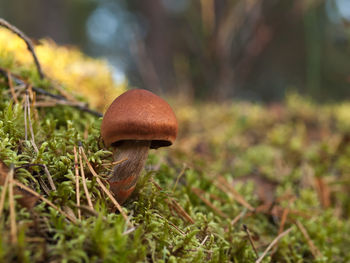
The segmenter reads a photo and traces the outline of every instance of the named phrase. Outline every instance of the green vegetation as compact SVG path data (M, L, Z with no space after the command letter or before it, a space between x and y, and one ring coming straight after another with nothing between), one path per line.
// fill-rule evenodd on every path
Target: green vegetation
M88 168L84 166L87 186L96 212L81 208L82 219L73 224L60 212L42 201L38 201L36 206L29 210L16 203L17 242L11 242L10 204L7 197L0 221L0 262L254 262L256 256L243 225L247 226L259 256L280 232L292 228L264 258L262 262L349 262L350 232L350 143L350 105L317 105L292 93L282 105L265 106L243 102L234 102L220 105L214 104L184 105L173 103L179 121L180 133L177 142L170 148L151 151L146 168L135 192L124 208L134 226L129 227L108 198L101 190ZM13 83L18 103L14 101L8 79L0 75L0 159L9 166L13 164L16 169L15 178L51 201L68 214L77 216L74 159L74 148L81 141L89 160L98 174L103 178L107 177L110 170L111 152L104 148L99 138L100 119L70 106L56 104L49 107L34 107L47 99L41 94L34 96L29 92L31 107L31 125L25 119L25 89ZM0 66L17 74L34 87L39 87L53 93L62 94L49 80L40 81L34 68L16 64L16 52L0 51ZM50 186L42 165L47 166L57 189L53 191L47 190ZM87 206L87 199L80 179L80 205ZM36 152L31 141L30 125L39 151ZM28 140L24 140L26 126Z

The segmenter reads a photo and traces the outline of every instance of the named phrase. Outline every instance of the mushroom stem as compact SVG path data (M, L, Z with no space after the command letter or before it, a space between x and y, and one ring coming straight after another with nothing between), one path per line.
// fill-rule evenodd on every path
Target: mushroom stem
M124 141L115 149L114 156L114 160L126 160L114 166L112 176L108 180L111 190L114 194L118 202L121 204L130 196L133 191L135 187L140 174L144 166L148 156L148 152L150 147L150 141L143 141L131 140L129 141Z

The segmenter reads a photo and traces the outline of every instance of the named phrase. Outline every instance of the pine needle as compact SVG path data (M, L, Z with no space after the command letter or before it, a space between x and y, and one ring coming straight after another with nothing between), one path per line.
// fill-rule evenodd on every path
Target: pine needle
M9 176L7 175L5 179L5 180L2 191L0 199L0 218L1 218L3 211L5 199L8 186L9 182Z
M296 224L299 229L303 235L307 242L311 252L313 255L315 259L321 257L322 255L322 254L319 249L315 246L309 235L307 231L300 221L298 220L296 220Z
M78 211L78 219L81 220L80 200L80 195L79 178L79 173L78 160L76 146L74 146L74 164L75 170L76 188L76 200Z
M31 142L34 149L37 154L39 153L38 147L37 146L35 142L35 140L31 118L30 107L29 96L30 95L26 94L25 99L25 106L27 110L28 120L29 126L29 130L31 134ZM56 191L56 188L54 182L50 173L46 165L47 164L43 164L45 173L46 173L47 177L48 180L52 190Z
M228 216L216 207L208 200L202 195L206 192L198 188L192 187L192 191L209 207L215 212L222 217L227 218L228 218Z
M243 225L243 229L246 233L249 241L256 255L256 258L260 257L258 255L258 253L256 247L252 238L250 232L248 228L244 223Z
M90 171L96 178L96 180L99 185L102 189L107 195L111 200L115 206L124 218L127 224L132 227L133 226L123 209L111 193L105 186L102 182L97 174L93 168L88 160L84 150L82 146L79 146L79 151L82 156L83 156L86 163Z
M184 220L192 224L196 223L195 222L190 216L181 206L176 200L168 196L168 197L165 201L167 202L168 206L172 207ZM157 189L161 191L162 189L153 179L152 177L151 179L150 179L153 184Z
M12 244L16 244L17 242L17 232L16 217L15 204L13 186L13 181L14 169L12 164L11 166L7 177L9 178L9 186L8 184L9 192L8 190L9 195L9 199L10 217L10 230L11 242Z
M87 199L88 205L92 210L94 210L93 206L88 189L86 183L86 179L83 166L82 157L82 150L80 146L79 149L79 158L81 174L82 178L83 188Z
M36 196L43 201L56 210L63 215L72 222L75 223L76 223L76 219L66 213L58 207L55 205L49 200L39 194L30 188L16 180L13 180L14 184L15 184L19 187L22 188L30 193L35 196Z
M289 233L292 229L292 227L290 227L290 228L283 232L278 235L270 244L265 250L262 254L256 261L255 263L260 263L266 255L275 245L280 239Z

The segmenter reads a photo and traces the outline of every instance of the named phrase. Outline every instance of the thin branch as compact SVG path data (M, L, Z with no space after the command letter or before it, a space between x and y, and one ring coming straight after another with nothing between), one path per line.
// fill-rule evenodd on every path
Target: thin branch
M75 171L76 189L76 199L78 210L78 219L81 220L80 200L80 196L79 179L79 175L78 160L76 148L76 146L74 146L74 163Z
M107 195L111 200L116 207L124 218L126 222L129 226L133 227L133 226L123 209L111 193L105 186L100 179L98 175L93 168L88 160L84 150L82 146L79 146L79 151L82 156L83 156L86 163L90 171L95 177L97 182L102 189Z
M32 41L22 32L16 27L12 25L8 22L1 18L0 19L0 26L4 27L8 29L17 35L22 39L23 39L26 44L28 49L32 55L40 77L40 79L44 79L44 74L42 70L38 59L35 53Z
M101 117L104 115L103 114L94 110L93 110L86 106L86 104L82 103L76 103L72 102L65 97L61 95L51 93L41 88L32 86L32 90L39 94L41 94L55 99L61 101L65 101L70 102L73 104L71 105L67 105L75 108L81 111L89 113L97 117ZM24 85L28 86L29 84L13 73L8 72L7 70L0 67L0 73L6 77L8 76L7 71L11 76L12 80L17 84L15 85ZM61 88L55 88L61 92Z
M86 180L84 170L82 159L82 151L80 147L79 148L79 157L80 167L82 179L83 187L87 200L89 207L93 210L94 210L93 206L88 189L86 184Z
M7 177L9 177L9 187L8 185L9 191L8 190L9 195L9 199L10 217L10 233L12 245L17 243L17 233L16 216L15 205L14 196L13 181L14 169L12 164L10 167L10 169Z
M283 232L278 235L265 250L262 254L256 261L255 263L260 263L268 252L271 250L280 239L289 233L292 229L292 227L290 227L290 228Z
M21 188L22 188L43 201L56 210L63 215L72 222L75 223L77 223L76 222L75 218L71 216L52 203L51 201L42 196L25 185L16 180L14 180L14 183Z
M256 255L256 258L260 257L258 255L258 253L253 240L251 236L250 232L248 228L244 223L243 225L243 229L246 233L249 241Z
M7 75L8 83L10 90L12 96L15 102L16 103L18 104L19 102L13 86L12 81L11 75L9 71L7 71Z

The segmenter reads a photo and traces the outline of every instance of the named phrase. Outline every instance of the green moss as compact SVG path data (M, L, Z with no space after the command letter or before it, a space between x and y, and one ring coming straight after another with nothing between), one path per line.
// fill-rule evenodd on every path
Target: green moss
M100 190L95 180L85 166L87 185L98 216L83 211L82 220L75 224L67 221L63 215L41 201L30 211L16 204L16 220L18 228L18 241L15 245L10 242L9 204L6 199L3 216L0 220L0 261L9 262L252 262L257 258L242 227L243 223L248 226L260 256L272 240L278 235L283 209L290 208L285 227L292 227L292 231L279 242L272 254L268 253L263 262L348 262L350 258L347 249L350 245L350 198L348 194L350 186L350 149L346 127L350 122L344 110L345 105L316 105L293 93L287 99L286 105L282 105L277 110L259 105L239 102L233 104L182 106L175 110L178 114L181 129L177 143L170 148L151 152L144 173L135 192L124 207L136 229L128 229L122 216L114 212L112 204ZM19 103L14 103L5 78L0 76L0 158L8 165L13 164L17 168L15 178L50 200L65 211L70 211L77 215L73 148L81 141L89 160L100 176L107 177L111 168L103 165L112 160L110 149L104 149L99 138L100 119L71 107L59 105L49 108L31 109L31 119L38 153L30 142L25 140L24 96L19 96ZM220 176L231 186L253 207L258 208L273 197L275 206L253 212L244 207L230 191L215 184ZM49 82L39 80L33 69L15 70L31 84L51 91ZM296 220L301 222L322 256L315 259L305 238L295 225ZM325 207L315 184L316 178L321 178L329 192L329 205ZM42 167L45 163L58 189L47 194L43 189L50 184ZM12 70L17 69L12 56L1 57L1 66ZM193 225L173 207L175 201L194 221ZM82 205L87 205L86 196L81 189L80 196ZM162 187L161 191L152 183L151 178ZM205 203L200 197L205 198L212 206ZM336 118L338 112L342 113L341 118ZM241 219L233 221L241 213Z

